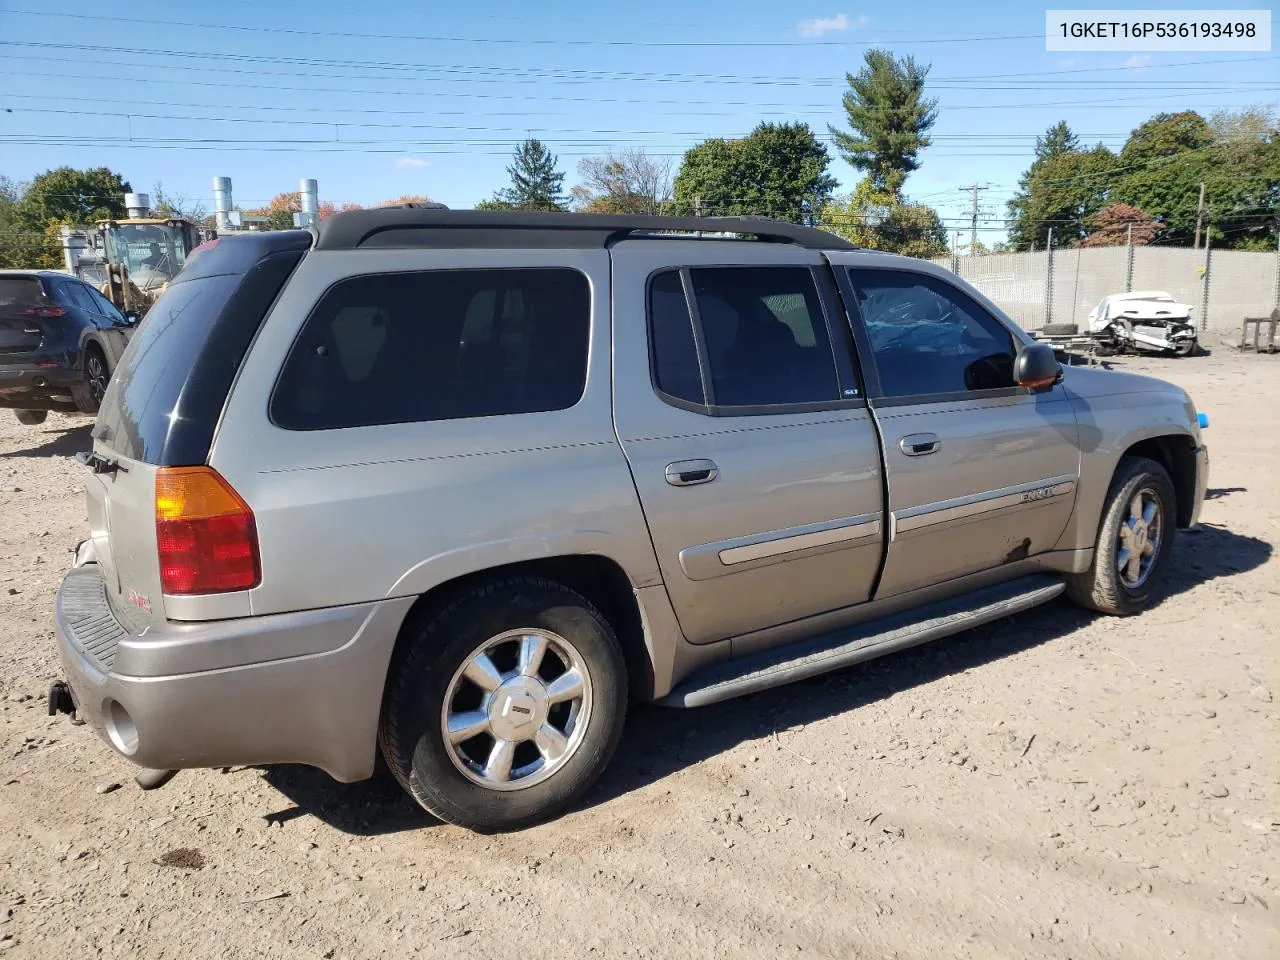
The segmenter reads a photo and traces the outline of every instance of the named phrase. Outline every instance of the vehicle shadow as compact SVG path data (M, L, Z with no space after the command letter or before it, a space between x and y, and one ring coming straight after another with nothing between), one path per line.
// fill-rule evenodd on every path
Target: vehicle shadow
M1247 492L1248 488L1240 487L1225 487L1223 488L1210 488L1206 490L1205 500L1214 500L1229 496L1236 493L1242 493Z
M91 450L92 442L90 434L94 421L90 419L83 423L68 427L43 430L40 434L43 439L41 443L32 447L0 453L0 458L70 457L81 451Z
M749 741L768 737L774 730L818 721L870 704L906 690L985 665L1059 639L1090 623L1095 616L1062 598L1037 609L951 637L830 674L704 708L685 710L643 705L633 711L614 761L581 805L589 807L608 802ZM310 813L337 830L356 835L390 834L439 824L408 799L388 774L357 784L337 784L320 771L301 767L267 768L263 776L295 806L265 816L269 819L290 819ZM1272 546L1264 541L1204 523L1194 531L1180 531L1164 594L1165 600L1212 580L1256 569L1270 559Z

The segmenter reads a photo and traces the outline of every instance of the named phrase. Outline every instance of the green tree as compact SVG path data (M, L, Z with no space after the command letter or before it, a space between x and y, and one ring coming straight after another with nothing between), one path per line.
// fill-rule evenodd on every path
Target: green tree
M918 65L911 56L897 60L888 50L870 49L864 53L864 65L857 75L846 74L848 89L842 98L849 131L828 128L844 161L869 176L875 189L899 195L907 175L919 167L918 153L931 143L928 133L936 121L938 100L924 97L924 86L930 67Z
M884 190L877 190L868 177L859 183L851 195L839 198L824 206L818 225L859 246L925 259L946 255L948 249L945 228L936 212L926 205L907 202L897 195Z
M90 224L96 220L125 217L124 195L133 189L120 175L105 167L83 170L61 167L39 174L33 179L17 204L16 214L20 223L28 229L42 232L49 224Z
M50 243L44 230L35 230L22 223L18 216L18 207L25 191L22 185L8 177L0 176L0 269L28 269L59 268L62 264L60 246L56 243Z
M1070 128L1066 121L1060 121L1050 127L1043 136L1038 137L1035 149L1035 156L1037 160L1045 160L1062 153L1073 152L1079 150L1079 138Z
M561 212L566 210L566 199L562 191L565 174L558 171L558 159L538 139L524 140L515 150L512 164L506 168L512 185L498 192L493 201L478 205L476 209L509 209L530 211Z
M759 215L813 225L838 182L827 172L831 161L825 146L817 140L808 124L796 122L779 124L761 123L747 137L737 140L709 139L687 151L674 182L672 211L689 215Z
M1163 223L1162 241L1189 246L1194 240L1201 183L1205 189L1204 233L1216 247L1274 250L1277 238L1275 212L1280 201L1280 137L1273 112L1266 108L1251 108L1234 113L1220 111L1211 122L1192 112L1157 115L1133 131L1121 152L1122 167L1112 193L1115 200L1141 208Z
M1048 150L1043 148L1053 139L1054 127L1037 142L1037 154L1044 152L1044 157L1037 156L1021 179L1018 190L1008 204L1010 219L1009 242L1013 250L1044 249L1052 231L1054 246L1062 246L1077 242L1087 235L1087 220L1106 206L1117 162L1116 155L1100 144L1090 150L1072 149Z

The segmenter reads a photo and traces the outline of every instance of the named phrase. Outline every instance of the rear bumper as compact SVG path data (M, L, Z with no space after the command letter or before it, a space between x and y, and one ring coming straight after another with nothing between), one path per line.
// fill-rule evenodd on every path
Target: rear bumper
M70 389L72 385L81 381L85 375L79 370L67 365L44 367L31 363L0 366L0 407L20 409L60 409L67 406L74 410L74 404L70 403Z
M374 770L377 725L387 668L398 630L413 598L314 611L193 624L159 623L134 634L113 614L99 565L91 562L75 567L65 578L56 599L56 634L60 659L78 714L118 753L141 766L159 769L298 763L319 767L343 783L367 778Z

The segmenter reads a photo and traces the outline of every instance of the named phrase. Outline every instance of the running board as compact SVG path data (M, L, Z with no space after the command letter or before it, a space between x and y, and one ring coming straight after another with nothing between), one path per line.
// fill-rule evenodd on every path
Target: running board
M963 594L957 597L879 618L778 648L711 665L688 677L657 703L664 706L689 708L703 706L816 676L969 629L1027 610L1057 597L1065 590L1065 582L1054 576L1037 574Z

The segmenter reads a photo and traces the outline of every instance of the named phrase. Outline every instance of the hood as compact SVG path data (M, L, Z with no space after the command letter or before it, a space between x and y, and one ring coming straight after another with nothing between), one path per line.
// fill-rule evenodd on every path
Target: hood
M1123 316L1133 319L1186 320L1191 314L1191 305L1169 300L1136 300L1113 300L1110 305L1109 315L1113 319Z
M1063 367L1065 387L1084 398L1140 393L1163 393L1184 402L1190 399L1183 389L1172 383L1152 377L1119 371L1088 367Z

